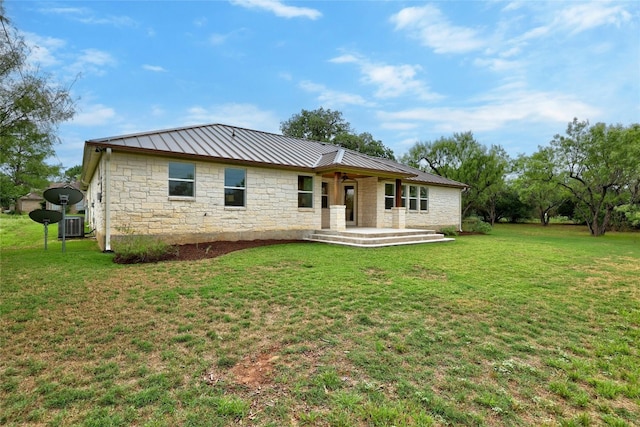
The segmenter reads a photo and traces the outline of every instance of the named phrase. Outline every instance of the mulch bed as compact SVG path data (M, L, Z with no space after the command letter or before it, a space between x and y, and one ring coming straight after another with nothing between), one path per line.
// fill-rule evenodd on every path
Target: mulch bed
M115 263L124 264L149 263L164 261L190 261L213 258L232 252L250 248L280 244L291 243L303 243L308 241L300 240L248 240L243 241L219 241L194 244L173 245L171 250L166 254L160 257L154 258L146 258L142 259L138 258L129 258L125 259L117 255L113 258Z

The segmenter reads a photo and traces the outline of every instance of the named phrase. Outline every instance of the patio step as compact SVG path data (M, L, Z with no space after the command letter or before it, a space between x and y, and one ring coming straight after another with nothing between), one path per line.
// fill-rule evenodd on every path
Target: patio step
M453 241L455 239L450 238L446 238L443 234L439 234L432 230L424 230L406 229L402 230L390 229L353 229L344 231L326 230L317 230L305 239L311 241L352 246L361 247L381 247L388 246L443 242Z

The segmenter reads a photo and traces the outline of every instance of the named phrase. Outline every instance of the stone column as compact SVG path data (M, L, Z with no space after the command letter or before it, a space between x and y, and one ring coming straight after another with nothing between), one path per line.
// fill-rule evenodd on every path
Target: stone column
M346 205L330 205L330 230L337 231L344 231L346 228L346 220L345 216L346 212Z
M402 207L393 207L392 210L392 228L397 229L405 229L406 225L406 208Z

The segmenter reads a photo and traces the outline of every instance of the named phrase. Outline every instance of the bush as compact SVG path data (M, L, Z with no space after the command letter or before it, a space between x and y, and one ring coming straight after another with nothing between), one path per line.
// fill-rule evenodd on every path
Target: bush
M477 217L470 217L463 220L462 228L464 232L469 232L485 234L489 234L492 230L491 225L483 221Z
M114 241L113 248L115 253L114 262L123 264L142 263L155 262L167 259L175 255L176 248L152 236L136 235L129 231L125 235L120 237Z
M453 226L448 226L440 229L440 233L441 233L446 236L450 236L453 237L458 236L458 232L457 227Z

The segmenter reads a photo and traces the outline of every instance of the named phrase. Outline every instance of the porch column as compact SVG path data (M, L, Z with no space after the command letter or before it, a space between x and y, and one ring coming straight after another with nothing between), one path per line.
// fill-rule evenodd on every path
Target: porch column
M330 205L330 230L338 231L342 231L346 230L346 205Z
M400 179L396 179L395 182L395 206L397 207L401 207L402 205L402 180Z
M402 207L393 207L392 210L392 228L397 229L406 229L406 208Z
M340 198L340 180L342 175L341 172L334 172L334 185L333 192L332 205L339 205L341 201Z

